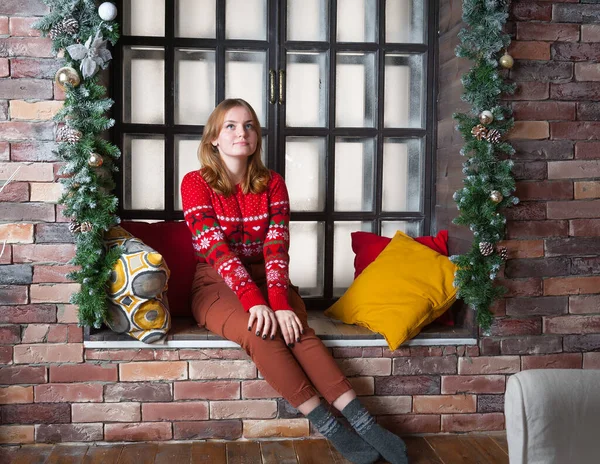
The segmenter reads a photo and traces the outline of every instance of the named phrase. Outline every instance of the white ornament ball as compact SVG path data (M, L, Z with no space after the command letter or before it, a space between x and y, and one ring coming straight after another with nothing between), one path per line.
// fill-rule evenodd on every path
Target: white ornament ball
M117 15L117 7L113 3L109 2L103 2L98 8L98 13L101 19L105 21L111 21L115 19Z

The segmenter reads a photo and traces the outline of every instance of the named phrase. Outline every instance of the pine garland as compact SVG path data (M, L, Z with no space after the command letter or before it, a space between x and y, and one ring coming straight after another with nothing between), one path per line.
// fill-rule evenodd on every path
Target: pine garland
M115 214L119 200L112 194L114 188L113 173L117 171L115 162L120 156L119 149L102 138L102 133L114 125L114 120L104 116L114 102L106 97L106 88L100 84L97 69L105 66L110 56L102 39L106 39L114 45L119 37L119 26L113 21L104 21L99 17L96 2L92 0L42 0L50 8L50 12L33 26L52 38L54 53L64 50L65 65L79 76L80 84L65 84L66 99L63 107L54 118L57 122L65 124L58 130L59 143L57 153L64 163L60 170L64 192L58 203L65 205L64 214L72 219L71 230L76 233L76 254L71 263L81 268L69 274L69 278L82 285L80 291L71 297L71 303L78 305L79 325L100 327L107 316L107 299L106 288L113 266L122 250L117 248L106 253L103 246L103 233L121 220ZM86 57L76 55L73 46L86 53Z
M475 63L462 79L464 90L462 98L472 106L470 113L458 113L453 116L458 122L457 130L461 132L465 142L460 155L467 157L463 165L464 187L453 194L460 214L453 220L455 224L468 226L474 235L473 245L468 253L450 257L458 268L454 283L458 290L457 295L476 311L477 322L484 331L488 330L493 319L490 308L494 301L505 293L506 289L493 283L506 257L506 249L497 249L495 245L504 238L506 219L500 210L518 203L519 199L512 195L515 190L515 182L511 173L513 162L508 157L514 153L513 147L501 138L512 128L514 122L510 109L500 106L501 93L514 93L514 85L506 83L498 66L499 53L510 45L510 37L502 31L507 19L510 0L463 0L463 21L468 25L459 32L460 45L456 48L456 56L471 59ZM480 116L486 110L492 113L493 121L483 125Z

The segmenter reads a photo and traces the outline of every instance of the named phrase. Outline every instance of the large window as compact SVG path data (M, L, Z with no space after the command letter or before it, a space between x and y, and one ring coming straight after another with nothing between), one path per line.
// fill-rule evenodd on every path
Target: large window
M119 192L122 218L135 219L172 220L182 219L179 185L184 174L199 167L196 153L204 122L216 104L227 97L242 97L255 107L263 129L265 163L285 176L292 204L290 276L312 307L326 307L350 285L353 275L353 258L349 233L360 230L391 236L398 228L413 236L429 232L433 120L432 107L435 28L431 28L436 2L429 0L126 0L120 2L123 36L115 53L115 135L123 153Z

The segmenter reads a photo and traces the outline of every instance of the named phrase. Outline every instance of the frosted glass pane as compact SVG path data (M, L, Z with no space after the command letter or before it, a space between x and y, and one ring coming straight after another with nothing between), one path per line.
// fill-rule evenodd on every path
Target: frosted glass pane
M327 41L329 20L328 16L329 8L329 0L288 0L287 9L287 40L294 41Z
M148 124L164 124L164 74L165 70L164 59L164 49L155 47L124 47L123 51L124 55L123 81L124 91L123 113L124 122Z
M178 49L175 53L175 73L176 77L175 92L175 124L181 124L204 125L215 106L215 51L201 50Z
M334 206L336 211L371 211L373 207L373 185L374 163L376 148L375 139L349 138L337 137L335 143L335 201Z
M392 238L398 230L403 232L412 237L417 237L422 235L422 222L418 221L382 221L381 231L381 235L383 236Z
M176 0L175 8L176 12L175 37L197 38L216 38L216 0Z
M266 0L226 0L226 18L225 22L226 32L226 39L239 39L266 40L266 33L267 15Z
M290 222L290 279L293 284L299 287L301 296L323 296L323 288L324 226L323 222Z
M375 59L375 53L338 53L337 57L336 76L336 127L375 127L375 102L376 98Z
M174 206L175 210L182 210L181 193L180 188L183 177L189 172L197 170L200 168L200 163L197 156L197 153L200 141L200 137L196 135L192 136L177 135L175 139L175 204Z
M296 137L287 137L286 142L286 183L290 198L290 204L292 211L323 211L325 206L325 181L326 159L326 138Z
M225 71L226 75L225 90L226 98L241 98L247 101L255 110L262 126L266 127L266 105L267 101L266 92L267 75L266 64L266 52L261 52L227 51L225 55L226 63L226 67Z
M328 97L327 56L326 52L288 52L287 56L286 81L286 125L297 127L326 127Z
M163 37L165 34L165 0L125 0L123 3L123 29L124 35L133 36L154 36Z
M147 210L164 210L164 176L165 168L164 161L165 143L163 138L155 136L126 135L124 139L123 169L125 192L124 209Z
M334 258L333 281L333 296L341 296L350 285L354 278L354 253L351 246L351 233L358 231L372 232L372 223L368 222L363 222L354 221L350 222L338 222L334 223Z
M424 71L422 55L405 55L387 54L385 60L384 127L402 127L419 128L423 127L422 109L424 102L423 94L424 88Z
M376 42L377 8L377 2L372 0L337 0L337 42Z
M424 10L425 6L423 0L386 0L386 15L385 20L386 34L386 42L403 43L425 43L424 36Z
M422 143L420 139L406 140L389 138L384 141L383 152L383 202L382 207L385 212L421 211L421 181L422 177L421 166L421 159Z

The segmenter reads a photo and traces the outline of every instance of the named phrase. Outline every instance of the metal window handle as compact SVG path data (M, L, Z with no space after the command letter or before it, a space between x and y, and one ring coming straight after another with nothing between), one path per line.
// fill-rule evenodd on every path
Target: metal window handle
M276 103L275 90L275 81L276 71L270 68L269 73L269 83L270 93L269 102L270 104L274 104Z
M284 97L284 85L285 71L281 70L279 70L279 104L283 104L285 102Z

